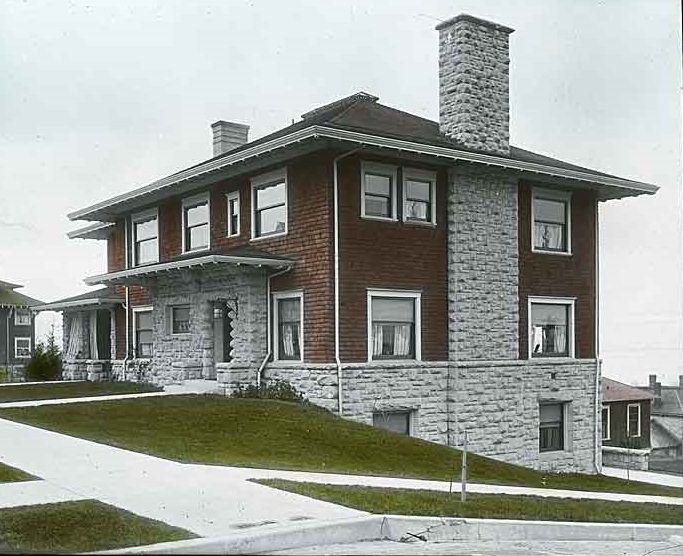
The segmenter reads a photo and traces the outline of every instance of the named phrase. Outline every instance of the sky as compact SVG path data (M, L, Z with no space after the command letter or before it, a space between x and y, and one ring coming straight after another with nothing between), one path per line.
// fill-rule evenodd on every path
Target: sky
M600 205L600 351L605 376L642 385L655 373L665 383L674 383L683 372L683 245L681 183L681 16L678 0L458 0L327 1L127 0L72 1L0 0L0 279L26 285L22 292L47 302L87 291L82 279L106 270L106 244L91 240L67 240L66 233L85 224L68 221L67 213L137 187L212 156L211 123L220 119L247 123L252 140L282 127L310 109L361 90L377 95L384 104L438 121L437 22L464 12L511 27L511 144L616 175L661 186L656 196L612 201ZM59 315L45 312L38 317L37 332L42 338Z

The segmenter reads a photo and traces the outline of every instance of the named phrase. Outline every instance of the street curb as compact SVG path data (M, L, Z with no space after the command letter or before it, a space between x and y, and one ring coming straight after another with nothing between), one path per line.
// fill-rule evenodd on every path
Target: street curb
M266 530L240 532L233 535L215 538L202 538L106 551L96 554L256 554L321 545L338 544L376 540L384 540L465 541L510 541L521 540L590 541L664 541L675 535L683 537L683 526L675 525L590 523L512 520L424 517L385 515L316 522L296 525L275 526Z

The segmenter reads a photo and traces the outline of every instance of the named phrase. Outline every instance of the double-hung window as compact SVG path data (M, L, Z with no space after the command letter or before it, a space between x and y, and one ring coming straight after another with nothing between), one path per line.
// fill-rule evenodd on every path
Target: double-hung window
M187 252L209 248L210 242L210 216L209 197L207 193L193 198L184 199L182 205L183 231L183 252Z
M639 403L627 404L627 437L641 437L641 404Z
M282 169L251 179L252 191L252 239L263 237L283 234L287 233L287 190L286 169Z
M532 251L566 254L571 254L571 195L567 192L539 189L533 189L532 204Z
M31 314L29 309L17 308L14 314L14 324L17 326L27 326L31 324Z
M542 357L574 357L574 298L552 298L530 297L528 307L529 321L530 325L529 358Z
M396 194L397 170L395 166L366 161L361 163L361 216L365 218L374 218L396 220Z
M436 201L435 197L436 189L436 172L407 168L403 168L403 220L406 222L436 224Z
M284 292L273 294L274 307L275 337L275 360L290 360L303 361L303 292Z
M135 352L136 358L148 358L152 357L153 336L153 315L151 307L134 308L134 330Z
M27 358L31 357L31 337L15 337L15 358L20 359Z
M564 450L564 422L565 404L559 403L543 403L539 405L539 451L542 452Z
M227 221L226 232L228 237L236 236L240 234L240 197L239 190L226 194L227 214Z
M132 218L133 261L134 266L158 262L159 257L158 236L158 213L157 208L134 215Z
M602 405L602 440L610 440L611 436L610 434L611 416L610 405Z
M170 314L171 334L184 334L190 332L190 306L175 306L170 308Z
M368 361L383 359L421 359L421 326L420 305L421 297L420 293L414 292L374 290L368 290L367 308L368 318Z

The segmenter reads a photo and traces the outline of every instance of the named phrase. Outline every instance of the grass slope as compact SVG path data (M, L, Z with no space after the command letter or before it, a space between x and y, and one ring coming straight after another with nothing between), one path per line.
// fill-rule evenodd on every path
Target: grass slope
M36 478L20 470L0 463L0 483L17 482L31 480L37 479Z
M453 477L459 480L460 452L445 446L387 432L362 424L342 419L314 406L267 400L231 399L220 396L188 395L8 409L0 409L0 416L57 431L128 449L179 461L267 468L275 468L448 480ZM549 474L471 454L468 463L469 481L525 486L683 496L683 489L636 483L608 477L576 474Z
M432 491L301 483L282 480L261 480L256 482L280 489L378 514L387 514L477 518L618 523L639 523L683 525L683 506L642 503L616 502L597 500L580 500L526 496L481 494L468 494L466 502L461 504L459 492L452 494Z
M159 391L163 389L152 385L127 382L74 382L72 383L63 383L28 385L19 384L0 387L0 403L20 401L67 398L150 392Z
M0 509L0 553L15 552L32 552L47 553L62 552L71 553L112 549L192 538L196 536L185 530L170 526L164 523L139 516L94 500L67 502L4 509Z

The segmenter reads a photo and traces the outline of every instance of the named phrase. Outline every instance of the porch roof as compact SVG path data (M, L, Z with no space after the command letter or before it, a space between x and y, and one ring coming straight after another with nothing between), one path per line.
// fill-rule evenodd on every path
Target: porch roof
M219 264L230 264L239 266L243 265L261 267L269 267L277 269L288 267L294 264L293 260L267 254L245 253L241 252L218 254L208 254L141 266L85 278L84 282L89 285L100 284L126 284L136 283L139 278L146 277L179 269Z
M34 306L33 310L37 312L44 311L59 311L67 309L75 309L114 305L124 302L124 296L116 292L109 286L53 302Z

